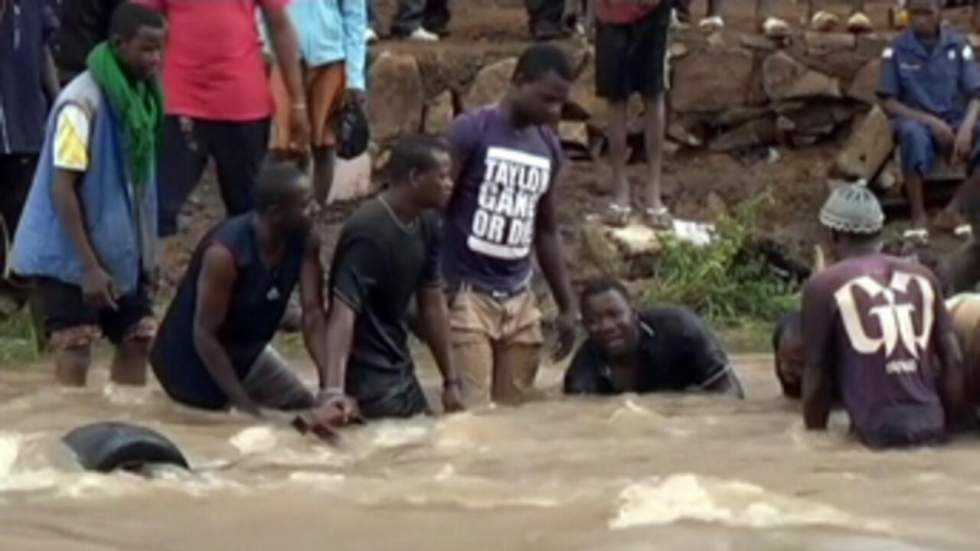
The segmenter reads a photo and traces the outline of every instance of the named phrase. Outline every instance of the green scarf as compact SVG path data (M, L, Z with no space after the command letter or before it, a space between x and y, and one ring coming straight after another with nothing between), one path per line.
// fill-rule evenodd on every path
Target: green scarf
M163 96L159 85L155 79L133 82L127 77L114 50L106 41L94 48L87 59L87 66L92 76L105 95L111 107L123 126L123 142L131 178L135 187L141 186L149 180L154 166L158 140L163 119Z

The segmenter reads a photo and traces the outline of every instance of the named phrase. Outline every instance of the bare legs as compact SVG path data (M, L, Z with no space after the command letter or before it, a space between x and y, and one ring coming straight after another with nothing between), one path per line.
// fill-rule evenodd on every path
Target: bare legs
M623 207L630 207L630 188L626 172L627 136L627 100L611 101L608 108L609 123L608 133L610 149L609 161L612 174L613 188L613 204Z
M110 369L110 379L115 384L131 386L145 386L147 375L147 364L152 340L147 338L133 338L126 340L116 348L115 354ZM91 343L71 345L55 352L55 370L56 378L59 384L66 387L84 387L87 381L87 377L92 358Z
M333 183L335 166L335 151L333 147L315 147L312 152L313 160L313 182L315 198L320 207L325 206Z
M660 93L655 97L646 99L644 120L645 143L648 171L645 192L646 207L656 211L663 210L662 189L663 145L665 136L666 124L666 114L664 94Z

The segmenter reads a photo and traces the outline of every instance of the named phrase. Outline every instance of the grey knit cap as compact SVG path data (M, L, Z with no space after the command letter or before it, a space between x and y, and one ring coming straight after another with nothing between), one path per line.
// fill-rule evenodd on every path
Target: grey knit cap
M875 196L866 186L859 183L845 185L834 190L821 209L819 217L821 224L831 229L845 233L870 234L878 233L882 230L885 217L879 202Z

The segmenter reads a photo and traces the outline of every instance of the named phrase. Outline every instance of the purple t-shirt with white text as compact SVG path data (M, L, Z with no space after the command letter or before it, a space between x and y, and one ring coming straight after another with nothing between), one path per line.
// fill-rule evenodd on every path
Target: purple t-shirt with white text
M512 125L507 109L499 105L489 105L463 114L454 121L447 134L454 161L462 166L444 221L444 236L441 262L445 280L449 283L471 283L495 291L515 291L527 285L531 274L531 253L534 241L535 223L539 200L549 192L563 161L559 139L548 127L533 126L518 129Z
M937 280L928 269L918 264L882 254L875 254L841 262L815 275L805 286L803 298L803 327L808 364L835 371L841 395L854 429L865 442L874 447L917 444L941 439L944 434L944 412L936 384L939 368L936 362L941 337L950 331L950 321Z

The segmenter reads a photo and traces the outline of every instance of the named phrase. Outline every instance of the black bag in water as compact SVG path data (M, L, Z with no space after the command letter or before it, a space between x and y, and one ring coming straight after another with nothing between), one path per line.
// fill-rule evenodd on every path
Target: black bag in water
M347 102L341 109L336 118L336 132L338 143L336 154L339 158L347 160L355 158L361 155L367 150L370 139L370 133L368 119L361 106L355 102Z
M102 422L78 427L63 437L63 441L74 451L79 462L85 469L106 473L119 469L134 471L138 471L148 464L168 464L189 469L188 462L176 445L162 435L148 428L118 422Z

